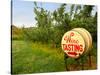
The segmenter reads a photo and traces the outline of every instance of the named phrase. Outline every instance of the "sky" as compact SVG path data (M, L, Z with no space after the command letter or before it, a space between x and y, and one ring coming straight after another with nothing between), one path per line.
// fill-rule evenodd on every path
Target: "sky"
M35 18L34 9L34 1L23 1L13 0L12 3L12 24L18 27L24 27L22 26L26 27L30 27L35 26L36 22L34 18ZM52 12L56 9L60 7L61 3L54 3L50 2L52 3L42 2L44 3L39 2L37 3L40 8L41 6L45 9L50 11L51 12ZM70 10L70 4L67 4L66 11L69 12ZM93 9L96 10L96 8ZM94 10L93 14L95 12Z
M14 0L12 3L12 24L17 26L20 27L24 26L27 27L34 26L36 22L34 18L35 18L34 9L34 2L30 1L22 1ZM53 11L61 5L62 4L54 3L42 3L42 7L46 9L50 11ZM41 8L41 2L38 2L38 6L40 6Z

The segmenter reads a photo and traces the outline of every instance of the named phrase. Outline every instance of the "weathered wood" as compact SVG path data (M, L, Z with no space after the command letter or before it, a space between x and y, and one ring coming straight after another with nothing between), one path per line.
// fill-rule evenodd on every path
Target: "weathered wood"
M66 71L69 71L67 61L68 57L64 52L64 57L65 65Z

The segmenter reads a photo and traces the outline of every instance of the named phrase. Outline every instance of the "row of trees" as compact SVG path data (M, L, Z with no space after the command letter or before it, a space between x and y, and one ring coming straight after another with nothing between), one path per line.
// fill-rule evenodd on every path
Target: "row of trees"
M41 7L40 8L36 2L34 2L35 7L34 7L35 19L37 23L36 22L36 27L31 28L27 29L23 28L24 33L25 35L23 36L27 38L26 39L33 41L45 43L50 43L54 46L59 47L60 45L61 40L64 33L73 28L77 27L81 27L85 28L92 34L93 40L94 41L98 40L97 39L96 36L97 38L97 12L95 12L93 16L92 12L94 11L94 7L96 6L90 5L73 5L75 4L70 5L70 12L67 11L66 8L68 6L67 4L63 4L58 8L52 12L49 11Z

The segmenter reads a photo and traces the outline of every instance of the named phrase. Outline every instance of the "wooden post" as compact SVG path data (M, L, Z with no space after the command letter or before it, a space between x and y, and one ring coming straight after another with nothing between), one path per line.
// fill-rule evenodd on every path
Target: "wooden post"
M84 70L84 62L83 57L82 55L81 62L81 69Z
M91 61L91 53L90 51L88 57L89 55L89 68L92 66Z
M68 67L67 64L68 66L67 61L68 57L64 52L64 59L65 63L66 71L69 71Z
M80 64L79 59L81 58L77 58L75 59L76 65L74 68L78 67Z

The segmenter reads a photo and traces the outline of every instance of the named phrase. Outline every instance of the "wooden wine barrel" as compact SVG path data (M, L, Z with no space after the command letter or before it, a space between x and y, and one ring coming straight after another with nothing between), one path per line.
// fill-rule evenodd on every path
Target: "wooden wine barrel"
M66 32L62 38L61 44L62 48L62 49L68 56L73 58L77 58L84 54L88 52L92 46L92 39L91 35L86 29L82 28L75 28L70 31Z
M91 49L92 45L92 36L91 35L86 29L82 28L75 28L71 30L76 31L80 34L81 34L85 42L86 47L85 48L85 52L83 53L86 53Z

